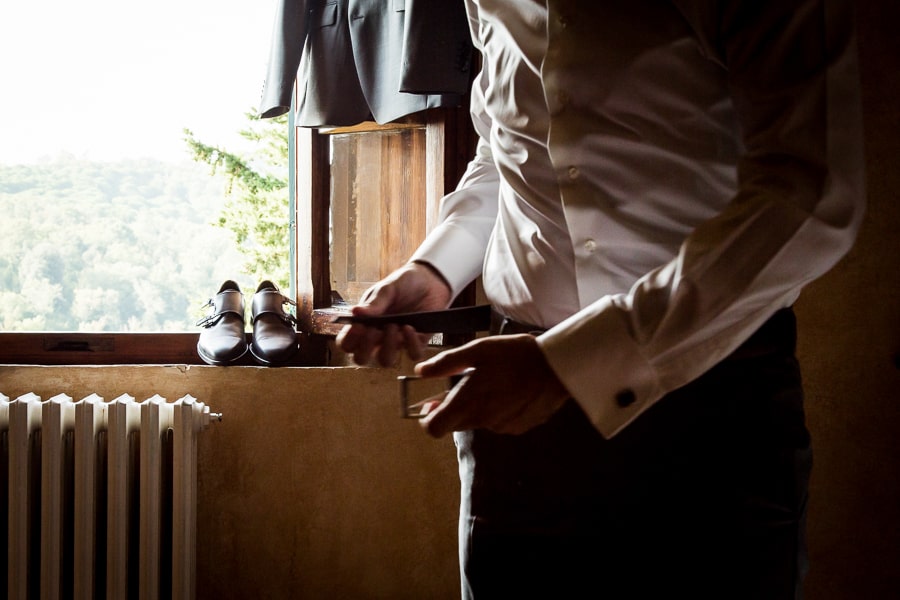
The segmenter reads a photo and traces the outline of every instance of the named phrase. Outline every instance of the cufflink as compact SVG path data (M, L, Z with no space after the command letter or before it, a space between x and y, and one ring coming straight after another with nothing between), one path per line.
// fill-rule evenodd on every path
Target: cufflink
M633 404L636 400L636 396L633 390L629 389L624 389L615 394L615 400L617 404L620 408L625 408Z

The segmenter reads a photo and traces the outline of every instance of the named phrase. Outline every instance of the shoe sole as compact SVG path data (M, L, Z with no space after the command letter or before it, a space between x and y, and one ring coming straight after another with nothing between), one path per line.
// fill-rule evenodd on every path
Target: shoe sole
M273 361L263 357L260 352L254 350L253 344L250 344L249 351L253 358L260 364L264 366L270 366L272 367L283 366L289 363L296 356L298 349L295 345L294 348L290 355L281 361Z
M218 360L208 356L203 351L199 343L197 344L197 352L201 359L207 364L214 366L227 366L232 364L239 360L247 354L249 346L245 347L243 351L236 357L226 360Z

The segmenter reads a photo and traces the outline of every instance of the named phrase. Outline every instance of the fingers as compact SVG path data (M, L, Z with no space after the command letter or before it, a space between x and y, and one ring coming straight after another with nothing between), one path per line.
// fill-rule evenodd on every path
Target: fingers
M476 367L479 360L480 353L478 344L472 342L456 349L445 351L425 361L418 363L415 367L415 373L423 377L441 377L459 374L469 368Z
M408 325L403 325L400 330L403 339L402 344L409 356L414 361L419 361L423 357L428 337L427 335L420 334L412 327Z
M353 315L374 316L390 313L407 312L422 310L435 310L449 305L451 290L439 276L420 264L411 263L399 269L364 292L358 304L351 308ZM401 352L407 351L412 360L417 361L423 357L429 336L416 333L411 327L390 326L380 329L354 324L341 330L336 339L339 348L350 355L356 364L365 365L374 359L383 367L394 366Z
M453 432L479 428L502 434L521 434L544 422L563 405L566 397L529 396L527 388L519 390L523 397L517 398L498 395L497 390L492 390L476 381L469 382L468 388L465 380L448 393L437 406L430 406L428 411L422 411L423 416L418 423L432 437L439 438Z
M468 375L449 392L437 406L432 406L420 421L422 427L431 437L440 438L452 432L478 428L490 430L499 433L520 433L530 428L519 416L527 410L522 402L511 402L497 401L496 397L485 397L485 386L479 381L467 381Z
M420 421L422 427L431 437L439 438L454 431L459 431L485 425L485 415L478 409L483 408L477 400L480 396L477 383L469 385L474 372L470 372L461 379L444 397L440 402L430 406L428 411ZM474 391L466 388L468 386L476 389Z
M359 303L351 308L353 315L379 315L385 313L390 306L394 299L393 287L389 286L373 286L366 291L361 298Z
M354 362L359 365L367 365L374 359L380 366L387 367L394 366L399 358L402 351L406 351L412 360L416 361L421 359L424 355L427 336L417 333L411 326L404 326L400 327L394 324L388 324L382 329L368 327L358 324L352 324L343 328L339 333L336 339L337 346L345 352L351 355Z
M387 367L393 365L397 357L397 339L398 334L396 325L388 325L384 330L355 324L344 328L338 338L339 347L350 355L355 363L362 366L376 360L379 365Z
M398 326L392 323L385 325L379 336L373 336L380 339L376 354L378 364L384 367L391 366L395 364L399 354L399 350L402 346L403 337Z
M420 420L420 424L427 433L435 437L441 437L453 431L481 428L499 433L520 434L544 422L562 406L571 396L549 366L533 337L525 336L500 336L478 340L454 350L445 352L416 366L416 372L423 377L447 376L473 368L447 395L441 403Z
M420 424L429 435L438 438L454 431L463 430L477 425L480 417L470 399L478 395L469 393L464 390L473 374L468 374L457 383L437 406L432 406L427 415L420 420ZM425 361L418 363L413 370L422 377L447 377L462 373L478 364L479 348L480 344L477 340L459 348L445 351Z
M364 329L361 325L353 324L342 328L336 337L336 343L344 352L353 353L359 348L359 339Z
M466 428L459 418L455 417L450 403L455 392L452 390L438 403L430 405L427 412L423 412L425 416L419 420L420 425L427 434L435 438L440 438L447 434L457 430L462 430Z

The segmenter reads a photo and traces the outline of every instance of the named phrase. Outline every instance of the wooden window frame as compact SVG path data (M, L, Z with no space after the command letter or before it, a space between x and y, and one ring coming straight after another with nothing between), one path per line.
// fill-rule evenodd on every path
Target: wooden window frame
M331 289L329 224L330 186L329 136L340 133L360 133L401 129L405 127L424 127L426 138L426 196L425 201L426 231L430 231L437 222L440 198L454 188L467 164L471 153L471 138L460 126L460 109L433 109L408 118L401 122L384 125L365 123L353 127L321 129L295 127L297 163L296 200L296 298L298 305L298 320L300 330L319 335L335 335L341 327L332 323L334 316L345 313L347 309L335 301ZM467 296L460 300L465 303Z

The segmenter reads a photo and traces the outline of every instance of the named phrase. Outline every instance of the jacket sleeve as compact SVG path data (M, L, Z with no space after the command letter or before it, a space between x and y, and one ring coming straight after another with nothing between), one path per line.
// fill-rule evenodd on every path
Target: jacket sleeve
M290 110L293 89L308 28L309 13L308 0L279 0L274 22L268 67L259 108L260 118L270 118L282 115Z
M465 5L459 0L405 0L404 30L399 91L418 94L465 94L469 89L470 72L473 53L473 46L466 18Z

